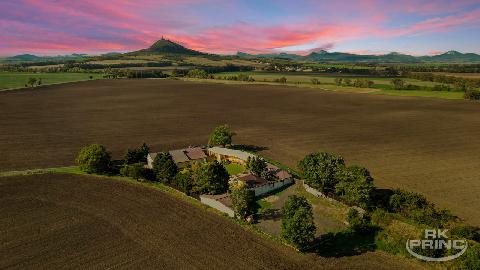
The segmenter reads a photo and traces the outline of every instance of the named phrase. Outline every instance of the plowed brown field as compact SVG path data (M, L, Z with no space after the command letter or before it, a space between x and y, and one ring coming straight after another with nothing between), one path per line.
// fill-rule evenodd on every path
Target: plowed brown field
M354 163L368 167L381 187L398 187L422 193L441 207L445 207L476 225L480 224L480 104L475 102L331 92L311 89L269 86L209 84L168 80L103 80L44 87L40 89L0 92L0 171L19 169L72 165L76 154L82 146L95 142L104 144L119 158L127 148L146 142L155 150L205 143L209 133L217 124L230 123L238 134L234 142L267 147L263 154L292 166L307 153L316 150L325 150L343 155L350 164Z
M74 175L46 174L40 175L9 177L0 177L0 269L105 269L110 268L133 269L414 269L418 267L396 257L382 253L365 253L356 257L333 258L323 258L312 254L302 255L289 248L251 233L226 219L157 190L142 186L104 178Z

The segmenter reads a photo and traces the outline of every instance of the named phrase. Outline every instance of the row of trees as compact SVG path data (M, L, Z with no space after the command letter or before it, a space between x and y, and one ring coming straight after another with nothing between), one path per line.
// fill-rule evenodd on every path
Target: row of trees
M389 212L398 214L419 224L434 225L440 227L455 218L446 210L439 210L423 196L419 194L400 190L395 190L385 196L378 196L371 175L367 169L356 165L346 167L343 157L323 152L316 152L308 155L299 162L298 166L301 171L305 182L310 186L318 190L328 196L336 198L344 202L349 205L362 207L371 210L380 207Z
M119 170L117 170L112 160L111 155L104 146L97 144L92 144L82 149L77 157L76 162L81 170L87 173L104 174L116 174L117 171L122 175L131 177L135 179L145 179L153 181L158 181L175 186L186 193L207 194L219 194L227 192L228 186L229 175L224 166L216 161L203 163L194 164L190 167L184 169L180 171L169 152L162 152L158 153L153 162L153 169L145 168L145 163L149 148L145 143L139 149L128 149Z
M353 81L349 78L335 78L335 84L339 86L351 86L361 88L369 88L373 86L374 84L374 82L370 80L366 79L356 79Z
M456 76L452 76L440 74L428 73L412 73L408 72L403 74L406 77L424 81L437 82L437 83L450 84L454 85L457 88L463 91L463 90L471 88L480 88L480 78L465 78Z
M365 208L371 204L371 194L374 189L373 179L367 169L356 165L346 167L343 157L323 152L316 152L308 155L298 163L298 167L301 171L306 183L316 189L329 196L337 197L349 205L357 205Z
M458 88L459 87L451 87L450 85L442 84L435 85L432 87L415 85L413 84L407 84L404 79L399 78L395 78L391 80L391 84L394 90L417 90L438 91L464 91L466 90L462 87Z
M222 80L240 81L250 82L254 82L255 80L252 76L245 74L240 74L236 75L231 75L219 76L215 76L215 79Z

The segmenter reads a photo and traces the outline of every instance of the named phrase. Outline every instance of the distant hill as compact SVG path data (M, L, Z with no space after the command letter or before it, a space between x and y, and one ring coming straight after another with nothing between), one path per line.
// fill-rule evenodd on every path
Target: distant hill
M129 55L135 55L158 54L173 54L194 55L204 55L204 53L187 48L179 44L174 42L167 39L162 38L149 47L149 48L127 53Z
M256 58L286 59L300 61L325 62L367 62L390 63L409 63L432 62L450 62L454 63L461 62L465 63L468 62L480 62L480 55L473 53L462 53L455 51L450 51L443 54L431 56L413 56L394 52L382 55L364 55L336 52L328 52L323 50L318 52L313 52L305 56L294 54L283 53L273 54L257 54L257 55L239 52L237 54L238 57L250 59Z
M75 60L79 60L84 59L88 57L86 54L76 54L57 56L38 56L30 54L20 54L22 55L17 55L10 57L3 58L2 61L7 62L15 63L24 62L35 62L54 61L58 61Z

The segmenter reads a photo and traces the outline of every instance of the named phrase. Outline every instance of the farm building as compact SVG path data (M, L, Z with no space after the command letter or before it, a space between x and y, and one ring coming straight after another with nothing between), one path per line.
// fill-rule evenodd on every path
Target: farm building
M169 151L169 152L177 166L180 168L182 168L195 161L198 162L206 162L207 157L203 149L199 147L189 147L189 148L173 150ZM147 164L149 168L153 168L153 162L158 153L149 153L147 157Z
M281 170L277 173L278 181L268 181L260 177L258 177L250 173L244 173L235 175L231 177L230 182L243 182L247 188L252 190L255 192L255 196L260 196L278 189L291 184L294 182L294 178L287 171ZM278 177L279 173L283 178Z
M256 156L254 155L243 151L225 148L219 147L212 147L207 150L207 152L209 156L213 156L220 162L223 160L228 160L228 161L241 164L246 165L246 162L249 157L252 158Z
M268 163L267 166L267 170L272 171L273 171L278 180L284 181L283 180L293 179L293 176L285 170L281 169L278 167Z

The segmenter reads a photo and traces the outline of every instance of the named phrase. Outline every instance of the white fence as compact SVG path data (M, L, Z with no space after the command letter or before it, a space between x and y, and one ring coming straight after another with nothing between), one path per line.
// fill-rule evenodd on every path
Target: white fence
M200 202L202 203L218 210L229 215L230 217L234 217L234 211L230 208L218 201L212 198L211 198L204 196L200 196Z
M255 196L260 196L268 193L281 188L288 185L292 184L294 180L292 179L286 179L282 181L272 182L267 183L261 186L258 186L251 189L255 191Z

